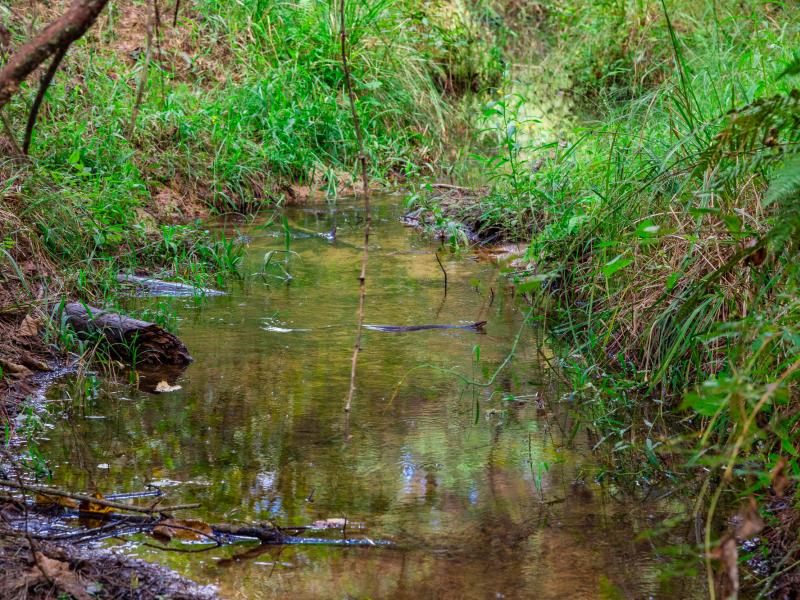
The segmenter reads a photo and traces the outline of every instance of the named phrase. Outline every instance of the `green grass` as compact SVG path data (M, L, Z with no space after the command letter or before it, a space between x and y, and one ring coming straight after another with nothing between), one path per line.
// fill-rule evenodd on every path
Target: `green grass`
M800 341L797 238L800 231L800 100L796 53L800 47L800 13L792 3L673 2L559 3L552 5L544 26L548 39L540 70L522 72L506 89L528 91L524 99L510 92L485 110L486 136L495 149L477 158L491 189L485 197L461 211L486 231L501 231L506 238L528 241L528 267L511 273L520 290L532 294L553 324L553 333L565 346L565 364L586 401L580 404L579 416L596 430L612 466L607 476L655 484L683 475L698 480L697 511L710 523L701 551L710 551L725 530L716 528L715 511L753 493L765 504L774 496L773 480L779 467L794 482L799 475L795 379ZM556 95L569 98L576 112L573 120L545 130L537 110Z
M24 247L23 237L35 237L68 281L80 283L83 289L113 295L112 273L119 268L169 271L175 276L206 284L213 273L236 273L241 252L231 241L210 236L193 218L197 206L209 208L212 213L251 212L293 197L296 189L312 189L331 196L350 191L357 160L356 141L344 92L335 2L319 0L297 2L256 0L184 2L175 29L170 14L162 14L160 31L147 63L145 28L148 4L138 0L111 3L90 34L71 49L48 92L34 133L29 162L9 160L3 164L5 187L0 197L23 226L3 224L3 236ZM349 56L373 182L387 186L436 169L453 130L461 95L484 91L500 80L503 66L493 44L484 41L486 28L471 11L450 11L452 3L409 0L368 0L348 3ZM21 133L37 83L31 79L6 111L16 137ZM24 10L0 13L16 45L25 39L31 14ZM189 198L189 211L182 201L164 211L159 199ZM40 22L58 15L58 6L40 15ZM140 81L144 82L141 106L135 107Z

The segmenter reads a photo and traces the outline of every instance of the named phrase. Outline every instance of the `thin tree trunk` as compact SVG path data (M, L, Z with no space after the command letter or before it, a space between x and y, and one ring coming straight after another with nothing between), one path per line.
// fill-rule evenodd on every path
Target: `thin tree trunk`
M37 35L14 53L0 71L0 108L6 105L14 94L18 93L20 84L47 59L83 36L95 21L109 0L76 0L64 14L46 27Z
M130 135L134 131L141 103L143 99L144 92L149 74L152 53L153 23L155 12L154 5L152 0L148 2L148 16L146 28L146 49L145 62L139 82L135 102L132 112L130 126Z
M355 97L352 86L351 77L347 56L346 0L340 0L340 22L341 54L346 91L348 95L359 152L358 158L361 165L365 212L366 218L364 232L364 244L359 281L359 303L356 336L351 363L350 381L348 394L344 411L349 412L351 408L356 386L356 376L358 357L361 346L364 317L364 311L366 292L366 274L371 218L367 169L367 158L365 153L361 126L356 107Z
M50 85L68 49L68 46L64 46L57 51L48 69L41 80L38 92L30 111L26 127L22 149L24 154L28 154L37 117L46 92Z

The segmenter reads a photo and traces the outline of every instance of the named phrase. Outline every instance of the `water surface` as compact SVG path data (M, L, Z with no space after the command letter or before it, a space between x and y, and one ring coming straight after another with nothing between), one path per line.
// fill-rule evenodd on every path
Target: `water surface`
M376 200L368 270L366 323L387 325L458 324L487 320L484 334L458 329L393 333L366 330L358 371L358 393L349 418L344 413L357 304L363 212L356 201L285 210L292 235L287 248L283 227L258 223L241 230L250 239L243 282L231 284L228 295L198 302L190 298L147 300L154 305L166 302L179 321L179 333L196 360L176 381L183 389L155 396L130 385L103 383L84 411L59 424L42 450L52 461L56 484L73 489L100 489L106 493L140 490L154 481L176 502L201 502L195 516L213 521L270 521L289 526L342 516L349 521L346 537L394 541L391 547L288 546L259 548L249 543L193 555L159 552L132 540L114 542L125 552L165 563L202 582L217 583L228 598L692 598L686 582L662 580L665 561L654 543L636 537L673 514L677 507L608 490L594 481L598 471L583 429L574 427L552 353L523 321L526 308L515 299L496 266L468 255L442 254L450 285L444 295L442 274L433 254L437 247L399 222L398 197ZM490 386L467 386L463 380L488 381L521 334L514 358ZM52 398L67 396L68 383L51 391ZM327 235L336 224L336 240Z

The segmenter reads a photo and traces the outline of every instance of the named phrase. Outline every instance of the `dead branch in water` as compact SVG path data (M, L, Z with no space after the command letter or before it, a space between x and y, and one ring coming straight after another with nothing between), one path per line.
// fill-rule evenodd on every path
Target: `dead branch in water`
M366 271L368 259L368 251L371 220L367 166L367 158L365 153L360 121L358 116L347 57L346 6L346 0L340 0L340 21L341 55L345 84L348 95L359 152L358 158L361 165L365 212L364 244L359 282L359 303L356 336L351 363L350 384L344 412L350 412L355 389L356 375L358 356L361 346L364 317L364 311L366 291Z
M115 509L148 514L159 513L167 513L173 511L200 507L200 504L190 504L160 507L156 506L142 507L124 503L117 502L85 494L70 492L48 486L44 486L6 480L0 480L0 487L4 487L32 492L47 496L54 496L61 497Z
M63 15L48 25L34 38L14 53L0 71L0 108L6 105L14 94L18 92L21 83L46 60L82 37L95 21L109 0L76 0Z
M447 296L448 286L448 278L447 273L437 252L434 253L437 262L443 274L444 278L444 295Z

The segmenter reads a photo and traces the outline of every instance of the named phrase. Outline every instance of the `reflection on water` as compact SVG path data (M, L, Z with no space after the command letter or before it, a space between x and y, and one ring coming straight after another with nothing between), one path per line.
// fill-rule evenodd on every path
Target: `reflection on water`
M216 582L230 598L605 598L687 597L687 584L664 583L659 576L662 560L652 544L635 536L671 514L672 506L615 498L593 481L596 469L582 432L575 433L549 362L552 357L526 326L514 359L490 387L465 387L463 379L487 380L509 352L524 318L494 266L465 256L445 259L450 284L445 297L433 247L397 222L396 198L377 202L368 273L367 322L396 325L487 323L484 333L466 328L404 332L365 331L356 400L348 423L343 413L357 306L362 214L357 205L288 209L291 253L267 254L286 247L280 228L250 226L246 281L232 286L229 295L197 302L184 298L169 299L180 321L179 332L196 360L177 380L181 390L155 396L128 385L104 385L84 416L60 423L42 450L52 459L56 485L116 492L139 490L152 481L167 488L175 502L202 502L196 516L216 521L271 520L290 526L341 516L362 526L347 535L394 540L393 547L355 548L320 546L257 547L242 545L199 555L163 553L127 541L125 551L163 562L203 582ZM336 240L307 232L329 233L336 221ZM51 391L51 398L63 393L68 383Z

